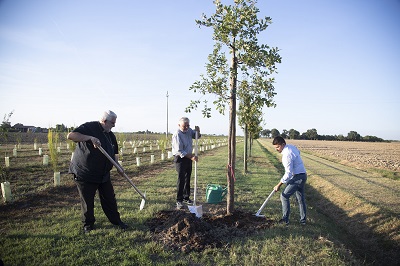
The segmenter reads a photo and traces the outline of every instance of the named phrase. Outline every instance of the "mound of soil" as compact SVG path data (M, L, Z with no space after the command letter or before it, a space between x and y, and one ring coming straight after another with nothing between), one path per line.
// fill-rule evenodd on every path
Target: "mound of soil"
M232 215L227 215L225 208L217 208L208 211L200 218L198 218L187 210L166 210L158 212L155 217L148 221L147 224L154 236L155 240L163 243L166 247L184 252L197 251L201 251L208 248L218 248L228 246L233 238L248 236L254 234L258 231L268 228L273 224L272 220L266 218L256 217L253 213L249 213L241 210L236 210Z

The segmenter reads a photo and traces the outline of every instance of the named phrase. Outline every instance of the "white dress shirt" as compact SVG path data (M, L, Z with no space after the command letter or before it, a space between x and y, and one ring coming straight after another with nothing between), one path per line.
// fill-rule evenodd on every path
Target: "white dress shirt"
M288 144L286 144L281 153L282 155L282 163L285 169L285 173L281 179L281 183L286 183L291 180L294 176L294 175L299 174L306 173L306 171L302 160L300 155L300 151L295 146Z

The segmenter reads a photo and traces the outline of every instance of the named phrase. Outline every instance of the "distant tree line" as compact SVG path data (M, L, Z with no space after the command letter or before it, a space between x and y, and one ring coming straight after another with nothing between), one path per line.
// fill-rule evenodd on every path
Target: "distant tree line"
M12 111L9 113L4 115L3 121L1 122L0 127L0 134L2 135L6 135L8 131L9 132L27 132L38 133L42 132L47 133L49 129L56 132L67 132L71 131L75 128L74 127L70 127L70 128L67 127L63 124L57 124L55 127L51 128L44 128L32 126L25 126L21 123L16 123L16 124L12 126L10 120L11 116L13 115L14 111Z
M377 142L382 142L386 141L381 138L374 136L370 136L368 135L363 137L355 131L351 131L345 136L341 134L337 135L319 135L316 129L309 129L301 134L300 132L294 129L290 129L289 131L285 129L281 132L275 128L268 130L270 129L265 129L261 131L261 136L269 138L273 138L277 136L280 136L286 139L291 139L314 140L320 140L343 141L354 141Z
M57 132L72 132L70 131L74 130L75 127L68 127L63 124L56 124L56 126L48 129L52 129L50 130Z

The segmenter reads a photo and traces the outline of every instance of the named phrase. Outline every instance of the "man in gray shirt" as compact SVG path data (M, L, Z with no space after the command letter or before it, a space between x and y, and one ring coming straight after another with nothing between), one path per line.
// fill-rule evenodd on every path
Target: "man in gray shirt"
M192 161L198 161L198 157L193 154L192 151L193 149L192 140L196 138L196 131L198 134L198 138L201 138L200 129L197 125L194 130L190 128L190 120L186 117L182 117L179 121L178 126L178 130L173 134L172 139L172 152L174 156L174 161L177 173L178 173L177 188L177 192L176 203L177 209L183 208L183 202L187 204L192 204L193 202L189 199L190 193L190 180L192 169Z

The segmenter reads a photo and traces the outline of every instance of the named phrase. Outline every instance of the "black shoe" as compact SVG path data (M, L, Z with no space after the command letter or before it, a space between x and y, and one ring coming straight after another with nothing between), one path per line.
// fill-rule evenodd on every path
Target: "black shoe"
M118 225L120 229L125 230L129 228L129 226L123 222L121 221Z
M191 205L193 204L193 201L189 199L185 199L184 201L183 199L183 203Z
M92 225L85 225L83 228L84 233L88 233L94 229L94 226Z
M183 207L183 205L181 201L177 201L176 204L176 208L178 209L182 209Z

